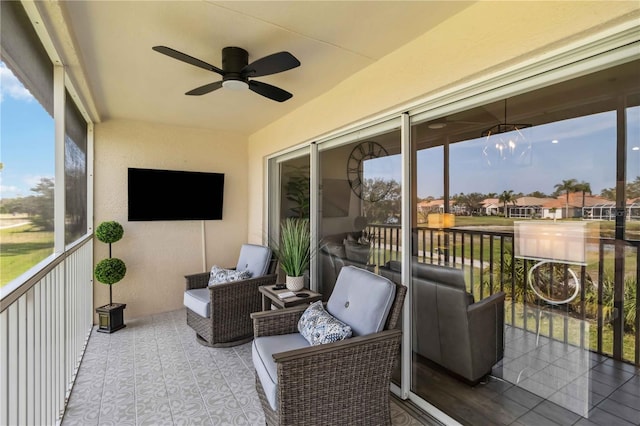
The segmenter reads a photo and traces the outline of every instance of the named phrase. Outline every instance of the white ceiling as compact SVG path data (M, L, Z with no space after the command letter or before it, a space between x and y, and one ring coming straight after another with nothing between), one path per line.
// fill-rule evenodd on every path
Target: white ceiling
M127 119L201 128L207 128L251 134L311 100L467 7L471 2L445 1L201 1L65 1L61 6L80 66L83 71L100 120ZM221 89L202 96L185 96L185 92L202 85L220 80L219 75L152 51L155 45L165 45L221 68L221 49L227 46L237 46L249 51L249 62L279 51L288 51L299 59L301 66L285 72L255 79L280 87L294 94L293 98L280 104L250 91L239 92Z

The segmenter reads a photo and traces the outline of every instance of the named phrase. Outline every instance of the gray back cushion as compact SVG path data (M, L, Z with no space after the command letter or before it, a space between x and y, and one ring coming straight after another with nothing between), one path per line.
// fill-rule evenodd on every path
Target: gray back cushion
M245 270L251 271L251 277L254 278L266 275L269 269L272 252L270 248L262 245L244 244L241 248L239 257L236 269L240 271Z
M354 336L371 334L383 330L391 307L395 297L396 285L388 279L363 269L352 266L345 266L341 270L332 293L327 303L327 311L332 315L351 327Z
M415 265L415 268L413 273L414 277L437 283L437 284L449 286L461 291L466 292L466 287L463 270L445 266L420 263Z

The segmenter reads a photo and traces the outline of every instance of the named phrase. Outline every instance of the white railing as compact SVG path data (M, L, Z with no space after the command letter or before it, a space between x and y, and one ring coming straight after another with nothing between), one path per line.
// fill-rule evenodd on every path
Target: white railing
M93 284L92 279L93 239L89 238L55 261L45 272L23 286L20 294L2 299L0 318L0 425L48 425L59 424L93 324Z

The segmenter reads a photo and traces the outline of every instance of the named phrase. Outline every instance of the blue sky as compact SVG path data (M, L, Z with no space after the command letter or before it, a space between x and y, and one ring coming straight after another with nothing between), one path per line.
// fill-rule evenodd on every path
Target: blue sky
M526 154L518 161L511 160L497 161L493 153L494 141L481 138L451 145L450 154L450 194L478 192L485 194L493 192L499 194L507 189L527 194L538 190L549 196L563 180L572 179L589 183L594 195L598 195L603 189L615 187L616 128L615 113L606 112L524 129L516 150ZM422 198L429 196L442 197L443 179L443 147L418 151L418 196ZM630 108L627 118L628 137L627 173L628 181L633 181L640 173L640 150L632 150L640 145L640 107ZM399 155L368 161L365 167L365 178L377 177L401 181L401 163ZM485 152L489 153L490 165Z
M0 61L0 161L4 165L0 175L0 198L12 198L18 196L27 196L32 194L30 189L36 185L42 177L54 178L54 121L4 64Z

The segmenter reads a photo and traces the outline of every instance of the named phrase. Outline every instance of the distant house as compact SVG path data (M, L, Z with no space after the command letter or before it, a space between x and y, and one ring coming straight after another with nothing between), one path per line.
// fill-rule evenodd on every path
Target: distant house
M543 205L542 214L542 218L556 218L554 219L569 218L602 219L608 218L610 212L609 207L615 208L615 204L604 198L587 194L583 195L582 192L570 193L568 201L565 193L553 199ZM598 209L596 206L604 207L604 209Z
M583 216L585 219L596 220L615 220L616 214L616 206L614 202L606 199L600 198L601 202L590 205L587 204L583 209ZM640 220L640 199L630 199L626 201L625 212L625 218L628 220Z
M430 213L441 213L445 212L444 199L436 199L438 200L422 201L417 204L417 211L422 218L418 220L421 221L426 220L426 216ZM467 213L467 209L466 206L454 205L454 201L450 201L449 206L449 212L458 215L462 215Z
M548 203L554 200L553 198L523 197L521 197L516 199L514 204L507 205L507 212L506 217L519 218L539 218L543 217L543 206Z
M437 200L431 200L427 201L427 200L417 203L417 209L419 213L427 214L430 213L440 213L444 212L444 199L439 199Z
M504 206L503 205L498 198L488 198L482 201L482 207L484 214L489 215L497 215L502 212Z

